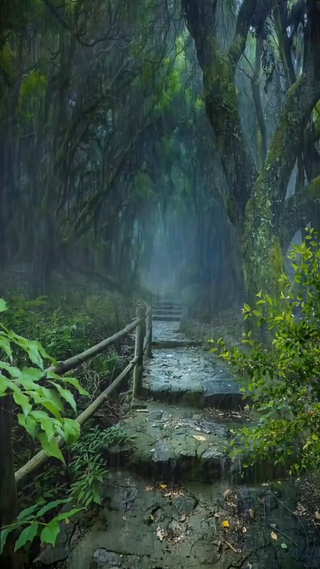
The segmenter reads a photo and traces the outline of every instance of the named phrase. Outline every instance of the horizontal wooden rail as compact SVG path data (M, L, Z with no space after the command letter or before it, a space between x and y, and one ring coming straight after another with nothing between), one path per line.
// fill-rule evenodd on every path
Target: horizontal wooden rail
M106 400L118 387L130 372L133 370L134 374L133 379L133 399L140 396L142 389L143 356L145 352L147 357L151 357L152 339L152 308L142 303L137 307L137 316L135 320L119 332L95 345L81 353L70 358L62 362L58 362L56 366L52 366L44 372L43 379L46 379L48 371L61 375L75 368L104 351L108 347L129 334L136 329L135 346L135 350L133 359L119 375L76 419L82 427L103 404ZM15 481L18 486L24 479L36 470L50 458L42 449L15 473ZM61 436L57 440L60 449L65 445L65 441Z
M117 388L128 374L135 366L139 358L134 358L119 375L98 397L89 407L78 416L76 420L82 427L103 404L106 400ZM17 486L23 481L23 479L36 470L47 461L50 457L42 450L34 456L23 466L19 470L15 472L15 478ZM59 437L58 442L59 448L62 448L66 443L65 439Z

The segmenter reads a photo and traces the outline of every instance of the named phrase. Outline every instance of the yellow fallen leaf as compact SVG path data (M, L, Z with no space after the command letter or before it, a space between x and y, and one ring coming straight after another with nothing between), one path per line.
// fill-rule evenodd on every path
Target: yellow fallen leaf
M206 441L206 437L202 435L192 435L193 437L194 438L199 441Z
M271 537L273 540L277 540L278 538L277 534L275 532L271 532Z
M161 483L160 484L160 488L162 489L166 489L167 488L167 484Z
M230 528L230 524L228 520L224 520L222 523L222 527L225 528Z

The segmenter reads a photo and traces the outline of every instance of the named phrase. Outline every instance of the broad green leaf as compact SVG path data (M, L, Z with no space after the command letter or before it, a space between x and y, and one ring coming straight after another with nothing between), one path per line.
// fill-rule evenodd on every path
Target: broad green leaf
M56 374L52 372L48 372L47 376L48 378L59 379L64 382L69 384L76 388L78 392L82 395L90 396L89 392L82 387L79 382L76 378L72 378L66 377L61 378Z
M22 370L22 375L23 379L26 379L34 381L32 382L37 382L45 377L42 371L36 368L28 367L24 367Z
M24 529L21 533L18 539L15 544L15 551L17 551L30 542L31 543L37 535L39 526L38 522L33 522Z
M11 376L12 377L18 379L21 377L21 372L19 369L19 368L12 366L5 362L0 362L0 368L5 369Z
M11 361L12 358L12 351L10 341L7 337L4 336L3 333L0 333L0 349L2 349L6 354Z
M62 461L65 465L65 461L61 451L58 445L56 440L53 438L49 441L45 433L39 433L38 438L44 451L48 456L52 456L57 458Z
M50 544L54 546L60 530L59 523L56 519L53 519L42 531L40 535L40 537L41 543L45 543Z
M31 506L21 511L17 517L17 520L23 521L27 520L29 516L35 512L39 507L39 503L36 503Z
M17 528L17 525L15 524L11 525L13 526L2 528L0 530L1 534L0 545L0 554L2 554L7 540L8 535Z
M42 516L49 511L62 505L67 503L71 500L71 496L70 498L62 500L58 500L52 501L47 504L44 505L37 513L37 517L41 517Z
M80 425L76 420L72 420L72 419L67 418L65 419L64 420L64 433L67 444L72 444L79 438L80 432Z
M76 407L76 403L74 398L72 394L69 390L63 388L56 382L49 382L52 383L54 385L60 394L62 398L63 398L67 401L74 411L75 413L77 409Z
M29 434L34 438L35 438L38 432L37 423L35 419L33 418L31 414L27 416L26 416L19 414L18 417L18 421L21 426L26 429Z
M54 518L59 522L70 518L75 515L81 511L85 509L86 508L75 508L67 512L61 513L63 514L59 514Z
M31 404L30 406L29 398L19 390L18 390L13 393L13 395L14 401L21 407L24 415L28 415L30 411L32 408Z
M4 299L0 298L0 312L4 312L8 309L6 301Z

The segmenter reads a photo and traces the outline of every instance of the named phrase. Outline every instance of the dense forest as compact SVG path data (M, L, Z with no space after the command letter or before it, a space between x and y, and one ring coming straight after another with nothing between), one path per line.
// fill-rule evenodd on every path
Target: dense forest
M313 0L1 0L0 5L0 225L1 399L0 425L3 454L6 458L0 468L0 526L15 531L19 505L39 504L41 490L53 501L47 511L58 512L66 487L74 489L71 500L84 496L79 485L89 463L96 464L96 476L87 505L100 504L94 484L103 477L103 468L90 452L90 430L85 443L76 442L79 424L69 418L77 405L84 409L128 364L133 339L113 343L105 356L86 363L67 387L59 364L118 332L135 316L131 305L142 297L147 303L166 296L178 298L188 317L209 326L208 334L225 335L229 320L237 321L242 306L247 327L240 329L251 356L221 339L214 350L245 377L265 420L244 439L263 461L274 451L290 457L292 448L295 459L289 474L320 467L315 457L318 446L318 345L319 335L318 234L320 219L320 2ZM75 445L67 474L63 470L55 493L50 494L54 473L48 467L21 497L15 485L14 473L41 448L57 459L65 459L52 441L57 434ZM23 561L10 532L4 556L5 569L22 569ZM147 318L141 309L137 313L136 364ZM115 426L123 412L113 405L110 440L127 440ZM39 386L44 377L44 361L51 367L54 394ZM40 534L32 521L30 534L25 534L19 549ZM39 549L39 542L23 559L29 565ZM271 413L270 401L279 401L276 419ZM47 415L28 418L39 405ZM71 408L64 419L60 398ZM24 418L17 421L16 405L22 407ZM225 326L221 332L215 319L220 315ZM23 373L26 365L39 367L36 371ZM21 440L26 452L18 456ZM275 374L281 382L270 385Z
M319 173L318 136L319 65L318 3L295 2L291 8L286 1L167 2L53 2L31 0L23 3L2 2L1 13L1 270L14 266L27 270L36 293L44 293L53 272L94 271L116 281L141 280L153 265L174 267L175 278L197 296L207 295L211 305L217 305L223 289L224 302L231 301L243 287L248 295L265 286L273 289L281 268L284 254L296 232L310 223L317 227L317 181Z

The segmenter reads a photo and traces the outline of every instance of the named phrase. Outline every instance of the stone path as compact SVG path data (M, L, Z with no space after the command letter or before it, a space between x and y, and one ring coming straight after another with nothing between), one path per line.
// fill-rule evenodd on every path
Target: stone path
M102 506L96 516L89 512L86 520L80 513L78 522L71 521L63 529L57 547L43 551L39 567L56 567L67 569L197 569L203 567L207 569L267 569L271 567L282 569L318 568L320 564L320 549L314 545L313 537L306 539L305 527L294 513L297 504L293 486L279 483L246 485L241 477L235 477L227 452L231 433L243 418L239 411L242 401L239 395L239 384L227 366L223 366L214 356L195 348L154 350L154 359L146 363L144 385L147 400L141 409L132 409L121 425L127 434L133 437L133 447L106 449L110 473L102 488ZM166 339L186 340L174 322L157 321L154 328L155 341ZM269 474L265 469L262 473L266 479Z

